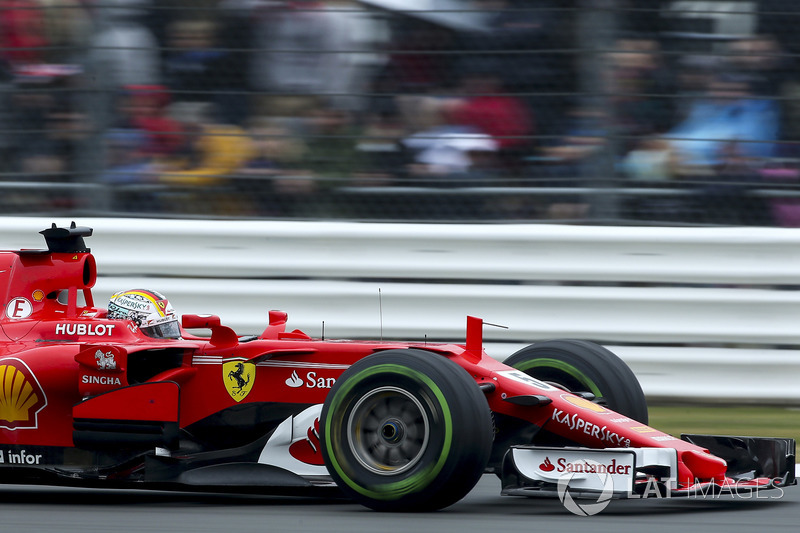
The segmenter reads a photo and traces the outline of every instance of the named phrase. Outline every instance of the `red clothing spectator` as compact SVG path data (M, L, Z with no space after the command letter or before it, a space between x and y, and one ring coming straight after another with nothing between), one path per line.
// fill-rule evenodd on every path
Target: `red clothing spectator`
M170 96L165 87L160 85L134 85L125 87L126 96L122 106L128 122L127 126L140 130L147 135L147 144L144 151L147 155L156 156L170 155L180 149L184 143L183 127L179 122L167 116L166 108L170 101Z
M0 54L13 65L38 62L42 61L41 48L47 46L48 42L44 35L44 22L41 10L42 6L32 0L0 0Z
M520 99L508 94L499 77L490 73L482 72L466 74L462 87L465 97L462 104L454 107L448 121L452 124L474 128L493 137L501 151L516 151L531 144L530 136L533 132L532 117L529 110Z
M453 110L450 122L459 125L472 127L494 138L501 150L513 148L529 144L529 136L533 133L532 122L528 110L523 104L514 97L502 95L479 95L471 98Z

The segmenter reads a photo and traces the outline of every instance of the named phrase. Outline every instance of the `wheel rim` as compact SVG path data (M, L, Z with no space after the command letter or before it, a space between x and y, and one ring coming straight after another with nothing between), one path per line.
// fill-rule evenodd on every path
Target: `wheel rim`
M428 416L419 400L406 391L396 387L382 387L369 392L356 403L348 419L347 431L350 449L357 461L367 470L380 475L395 475L410 469L419 462L428 444L430 425Z

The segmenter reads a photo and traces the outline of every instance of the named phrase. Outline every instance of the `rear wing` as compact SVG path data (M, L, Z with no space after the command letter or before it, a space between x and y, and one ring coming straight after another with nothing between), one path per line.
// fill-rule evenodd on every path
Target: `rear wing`
M35 254L64 253L90 253L91 249L86 246L83 238L92 235L93 229L89 227L77 226L73 221L69 228L58 228L54 222L51 227L39 232L44 236L47 246L47 250L21 250L16 253L23 255Z

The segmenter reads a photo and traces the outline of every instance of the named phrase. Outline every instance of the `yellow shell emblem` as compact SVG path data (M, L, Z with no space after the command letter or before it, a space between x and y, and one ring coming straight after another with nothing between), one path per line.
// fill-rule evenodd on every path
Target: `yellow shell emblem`
M224 362L222 367L223 371L223 379L226 389L231 397L237 402L241 401L251 392L256 376L256 368L255 364L239 361Z
M608 413L609 410L597 404L585 399L576 396L563 394L561 397L568 402L576 406L593 411L599 413Z
M0 427L8 429L37 428L37 415L46 405L46 398L37 380L26 364L17 359L11 358L0 361Z

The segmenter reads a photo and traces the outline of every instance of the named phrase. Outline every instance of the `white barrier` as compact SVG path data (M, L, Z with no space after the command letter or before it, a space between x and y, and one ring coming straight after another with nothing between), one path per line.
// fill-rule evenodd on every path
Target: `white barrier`
M374 224L335 222L214 221L97 218L77 220L80 225L95 227L95 235L89 241L106 275L139 274L174 276L178 272L193 276L237 278L248 277L291 277L380 279L401 278L406 279L560 281L744 284L800 284L800 230L755 228L656 228L535 225L469 224L460 225ZM0 218L1 248L40 247L43 241L34 233L53 223L68 224L70 219Z
M289 326L316 336L333 337L462 341L468 313L509 328L485 328L488 353L501 360L522 345L546 338L587 338L609 345L633 367L649 398L723 400L746 402L800 403L800 387L793 386L800 371L800 351L770 349L770 345L800 346L800 293L775 287L800 284L800 230L753 228L626 228L520 225L431 225L324 222L214 221L123 219L82 219L77 224L93 227L96 235L86 240L97 259L100 277L94 292L99 303L118 290L142 285L166 293L181 313L215 313L241 333L259 333L265 327L269 308L289 311ZM70 220L0 218L0 249L43 247L43 239L35 233L53 222L65 226Z

